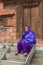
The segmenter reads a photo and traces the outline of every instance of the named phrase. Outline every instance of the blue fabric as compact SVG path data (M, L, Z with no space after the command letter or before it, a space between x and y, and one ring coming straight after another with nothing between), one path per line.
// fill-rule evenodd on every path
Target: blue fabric
M25 39L25 33L22 34L22 39Z
M24 42L29 44L30 43L35 44L36 42L36 36L34 32L30 29L30 26L27 27L29 28L28 32L24 31L22 35L22 37L24 40Z

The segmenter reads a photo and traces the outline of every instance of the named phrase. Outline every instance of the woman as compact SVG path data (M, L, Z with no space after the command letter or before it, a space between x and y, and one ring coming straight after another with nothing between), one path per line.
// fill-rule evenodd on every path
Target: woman
M17 50L16 55L21 54L19 53L23 50L25 56L27 56L30 51L32 48L35 43L36 45L36 36L34 32L32 31L28 25L26 25L24 31L22 35L22 39L18 41L17 48Z

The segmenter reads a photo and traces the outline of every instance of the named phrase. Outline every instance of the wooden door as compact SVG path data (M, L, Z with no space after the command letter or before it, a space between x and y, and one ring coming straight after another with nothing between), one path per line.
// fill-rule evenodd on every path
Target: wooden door
M39 27L38 27L39 15L39 8L37 7L33 7L30 9L29 7L25 7L24 10L24 25L29 24L34 32L35 32L38 37L38 33Z
M26 7L24 7L24 25L30 24L30 8Z
M39 34L38 30L39 30L38 24L39 20L39 8L37 7L33 7L31 10L31 17L32 15L31 22L31 27L32 29L36 34L38 38L38 32Z

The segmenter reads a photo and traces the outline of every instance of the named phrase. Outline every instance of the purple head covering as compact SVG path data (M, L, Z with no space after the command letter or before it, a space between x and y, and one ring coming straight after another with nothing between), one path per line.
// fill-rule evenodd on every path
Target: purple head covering
M25 34L26 36L31 30L29 25L25 25L24 28L24 33L23 31L22 35L23 40L25 38ZM25 27L28 27L28 31L25 31Z

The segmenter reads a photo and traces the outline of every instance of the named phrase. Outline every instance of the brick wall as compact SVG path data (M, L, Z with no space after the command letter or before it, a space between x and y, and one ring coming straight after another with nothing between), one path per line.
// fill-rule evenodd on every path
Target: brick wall
M6 29L5 30L5 26L4 29L2 24L0 27L3 27L1 28L0 29L0 43L9 42L9 43L12 42L16 42L16 9L10 9L8 8L4 9L3 6L3 2L0 2L0 15L4 15L13 14L14 12L14 16L12 17L8 17L3 19L2 17L2 22L4 22L5 21L7 26L13 26ZM1 22L1 21L0 20L0 22Z
M4 22L5 20L6 24L5 25L9 26L13 26L6 29L4 28L3 27L4 24L1 26L0 27L2 27L0 30L0 43L7 42L16 42L17 38L16 40L16 26L17 28L16 23L16 19L17 21L16 14L16 8L12 8L15 6L11 7L10 5L10 8L6 7L6 8L3 7L4 5L2 1L0 3L0 15L4 15L13 14L14 12L14 16L12 17L8 17L3 19L2 17L2 22ZM40 28L41 23L40 25L38 24L37 24L39 20L39 7L34 7L36 8L32 8L31 11L31 26L34 31L35 31L35 32L37 36L40 32L41 34L41 26ZM30 10L27 6L25 9L24 7L24 21L22 21L26 24L30 24ZM0 21L1 23L1 19ZM39 26L38 27L38 25L39 25ZM21 27L21 29L22 29L22 28ZM17 35L18 35L18 34L17 33Z
M3 2L1 0L0 5L0 9L3 9Z

